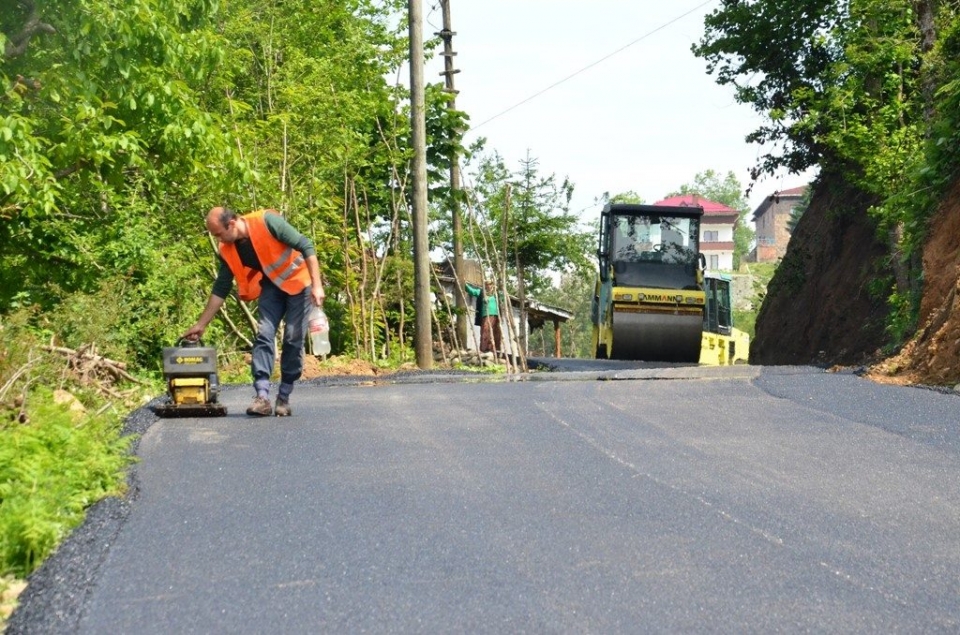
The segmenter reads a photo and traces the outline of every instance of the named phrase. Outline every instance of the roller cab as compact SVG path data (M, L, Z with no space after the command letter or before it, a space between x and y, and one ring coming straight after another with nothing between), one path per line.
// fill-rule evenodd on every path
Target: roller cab
M750 339L747 333L734 327L733 320L731 282L731 276L724 274L710 274L705 277L703 285L706 296L704 322L699 363L705 365L718 365L747 364L748 360Z

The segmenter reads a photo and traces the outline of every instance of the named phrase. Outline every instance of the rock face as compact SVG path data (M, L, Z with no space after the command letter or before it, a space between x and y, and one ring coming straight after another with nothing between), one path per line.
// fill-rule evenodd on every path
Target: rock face
M750 363L769 365L814 364L861 364L876 359L879 350L887 341L884 327L887 310L884 302L890 285L873 285L879 292L871 293L871 283L879 279L892 280L892 273L887 266L888 246L878 237L876 226L866 211L873 202L866 194L836 178L824 175L816 187L810 205L798 224L784 257L768 287L767 294L757 318L755 339L751 342Z
M924 285L916 335L898 355L878 365L871 375L878 379L884 376L906 383L949 385L960 383L960 283L960 179L947 193L931 222L923 254Z

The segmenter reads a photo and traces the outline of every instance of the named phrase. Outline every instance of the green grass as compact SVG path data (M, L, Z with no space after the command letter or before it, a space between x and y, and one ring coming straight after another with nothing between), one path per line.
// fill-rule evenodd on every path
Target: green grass
M746 267L749 273L761 281L764 287L774 275L779 263L748 263Z
M129 438L120 438L121 422L116 415L95 415L71 413L65 406L54 403L52 390L38 387L29 393L26 404L27 422L7 421L0 424L0 575L26 576L38 566L70 531L82 521L87 508L105 496L123 493L124 469L132 459L127 452Z
M757 315L757 310L745 311L734 310L733 313L733 324L735 328L748 334L752 340L755 335L755 327Z

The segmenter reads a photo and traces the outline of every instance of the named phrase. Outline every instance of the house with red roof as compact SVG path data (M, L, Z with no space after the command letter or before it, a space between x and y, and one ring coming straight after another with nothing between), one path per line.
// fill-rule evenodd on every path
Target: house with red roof
M671 197L658 201L653 205L688 207L702 207L704 211L700 228L700 250L706 260L707 270L733 271L734 237L734 229L739 215L738 211L720 203L706 199L696 194L686 194Z
M807 190L807 185L786 190L775 192L765 198L752 214L752 220L755 224L756 248L749 260L757 262L776 262L785 255L788 243L791 235L787 227L792 211L800 202Z

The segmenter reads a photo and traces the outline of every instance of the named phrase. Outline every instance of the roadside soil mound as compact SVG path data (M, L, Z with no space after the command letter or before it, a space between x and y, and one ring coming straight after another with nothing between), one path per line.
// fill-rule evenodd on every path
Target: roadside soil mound
M312 355L305 355L304 369L302 377L304 380L327 376L376 376L388 373L371 363L363 360L337 356L333 356L323 361Z
M769 284L756 323L755 335L750 346L750 363L764 365L861 365L876 361L885 340L884 324L886 309L884 301L868 292L870 282L890 273L878 270L889 249L878 237L875 224L865 212L874 201L841 178L825 176L818 185L809 207L801 218L788 245L787 251Z
M953 385L960 383L960 284L960 218L960 179L947 194L932 221L923 254L924 286L916 336L898 354L872 367L868 376L875 381L904 384Z

